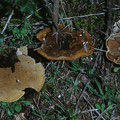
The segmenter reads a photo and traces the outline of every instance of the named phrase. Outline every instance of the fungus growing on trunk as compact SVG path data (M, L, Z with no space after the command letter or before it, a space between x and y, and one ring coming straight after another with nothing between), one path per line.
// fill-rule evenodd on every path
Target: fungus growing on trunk
M83 30L79 31L71 31L67 28L64 28L63 24L58 26L59 30L58 33L53 33L51 32L50 28L47 28L41 31L37 34L37 37L42 43L41 47L37 49L38 54L39 53L46 58L50 60L74 60L81 57L82 56L87 56L93 53L93 49L94 47L89 35L88 32ZM55 34L58 34L58 41L56 41L56 39Z
M27 51L28 52L26 47L20 47L22 48L18 49L16 53L18 57L19 62L15 63L14 68L14 72L12 72L11 68L0 68L0 101L8 102L12 102L17 100L25 94L25 92L23 90L26 88L32 88L39 92L41 89L43 85L45 80L45 75L44 77L45 72L44 68L41 63L35 63L35 60L29 56L27 55Z
M120 64L120 31L119 33L111 34L109 38L108 38L106 42L107 50L106 55L109 60L112 61L117 64Z

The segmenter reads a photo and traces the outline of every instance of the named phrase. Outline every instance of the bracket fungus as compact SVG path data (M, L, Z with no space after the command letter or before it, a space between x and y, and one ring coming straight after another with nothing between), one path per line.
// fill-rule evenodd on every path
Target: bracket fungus
M0 68L0 101L8 102L12 102L17 100L25 94L25 92L23 90L26 88L32 88L36 90L36 91L40 91L43 85L45 80L45 75L44 77L45 72L44 68L41 63L35 63L35 60L29 56L27 54L27 47L20 47L22 48L18 49L16 53L18 58L19 62L15 63L14 68L14 72L12 72L11 68Z
M109 38L108 38L106 42L107 50L106 55L109 60L112 61L117 64L120 64L120 31L119 33L111 34Z
M58 26L59 30L58 32L52 33L52 32L49 27L45 29L40 31L37 35L37 37L42 43L41 47L37 49L37 52L46 58L50 60L74 60L81 57L82 56L88 56L88 55L93 53L93 49L94 47L89 35L88 32L83 30L79 31L71 31L67 28L66 28L62 25L60 25Z

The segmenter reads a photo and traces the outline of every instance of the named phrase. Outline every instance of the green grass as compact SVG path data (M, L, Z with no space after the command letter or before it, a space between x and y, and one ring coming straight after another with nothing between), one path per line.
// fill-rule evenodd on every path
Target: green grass
M24 106L28 106L32 103L31 102L24 99L24 97L21 98L17 101L11 103L5 102L0 102L0 108L5 111L6 114L10 116L14 116L15 113L20 113L22 110L23 106L26 107Z
M13 35L13 38L11 39L10 46L18 46L19 44L19 46L27 44L33 43L33 38L34 34L31 28L29 27L31 26L30 21L25 19L25 20L21 26L17 26L17 28L14 24L10 24L9 29L9 31L11 31ZM10 26L14 25L13 26L13 27Z
M95 52L93 54L87 57L82 57L74 61L44 61L42 62L46 70L46 80L44 85L42 89L39 93L35 93L35 96L31 95L27 98L26 95L17 101L10 103L0 102L0 111L4 112L3 120L7 118L7 119L12 120L16 119L14 115L18 115L23 112L28 120L34 119L32 120L40 120L38 119L47 120L88 120L92 118L92 114L95 118L95 119L101 115L107 120L111 119L111 116L119 117L120 113L120 79L120 67L106 60L105 53ZM46 27L42 24L34 26L33 24L39 22L45 23L43 22L48 20L41 15L41 11L34 11L31 3L31 10L27 11L27 6L22 9L22 5L20 5L20 11L22 10L28 13L35 12L35 14L30 18L26 20L26 17L21 19L13 16L13 17L8 25L8 27L3 35L0 34L0 49L1 51L6 48L13 47L17 48L21 46L26 45L31 48L38 42L40 45L40 42L36 39L36 35L40 27ZM93 17L80 18L76 18L70 21L62 21L65 23L72 22L74 28L77 30L83 29L88 31L92 35L91 39L94 40L95 47L105 45L105 41L101 37L104 33L103 29L105 28L104 16L91 16ZM86 14L97 13L103 11L104 5L100 6L96 5L91 5L88 0L82 0L81 2L82 6L78 7L79 0L75 0L68 4L64 1L67 6L66 6L65 10L68 16L82 15ZM3 28L7 20L6 16L5 19L1 20L1 26L0 31ZM66 17L61 7L60 14L62 18ZM96 59L99 54L101 58L98 60ZM47 12L48 19L51 20L48 13ZM114 15L114 21L116 21L116 17ZM93 67L96 63L97 65L94 69ZM70 5L71 9L67 9ZM40 46L36 45L36 49ZM6 37L11 37L9 38L3 39ZM93 110L92 113L88 111ZM97 112L94 110L97 109Z
M85 66L88 66L88 63L84 61L81 65L81 60L75 60L77 61L69 62L64 62L60 61L56 62L49 62L49 66L47 67L46 74L46 80L44 86L39 94L40 96L39 102L36 101L38 101L38 97L36 96L33 102L32 98L31 100L27 100L23 98L17 101L12 103L8 103L2 102L0 104L2 110L6 112L4 113L9 116L13 116L22 112L27 110L28 117L31 117L28 115L32 115L34 119L38 119L53 120L63 120L61 119L68 120L66 119L73 120L77 120L82 119L84 120L85 114L82 113L82 111L86 111L89 110L89 105L85 102L83 98L79 99L79 97L82 93L83 90L87 83L87 82L82 81L81 77L79 76L84 75L86 75L91 81L87 88L84 92L89 96L89 100L93 106L97 109L98 109L99 113L104 113L103 116L106 119L110 119L112 114L112 111L116 111L114 116L118 116L120 102L120 98L116 97L120 94L120 89L118 88L114 88L109 86L105 86L98 80L98 76L93 74L95 73L90 69L85 68L85 71L89 71L87 72L83 72L82 73L80 69L84 69ZM77 110L76 112L76 106L79 106ZM88 113L88 118L90 118L90 116ZM70 72L70 74L66 73ZM85 97L84 93L83 96Z

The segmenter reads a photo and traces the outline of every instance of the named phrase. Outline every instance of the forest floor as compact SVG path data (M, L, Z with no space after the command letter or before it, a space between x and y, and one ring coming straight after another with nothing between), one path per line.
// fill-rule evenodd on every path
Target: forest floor
M28 49L28 55L35 59L36 63L41 62L45 69L45 82L43 87L39 93L32 89L25 89L25 95L17 101L10 103L4 102L0 102L0 120L120 120L120 66L110 61L106 57L106 40L112 32L112 27L116 21L120 20L120 9L112 15L112 23L108 24L110 20L106 20L106 15L103 10L105 6L101 4L96 4L80 2L80 5L76 2L67 3L63 4L68 18L72 16L84 16L84 17L77 17L73 19L65 20L66 17L64 12L61 12L61 14L64 24L70 24L69 28L73 30L78 30L82 29L88 31L91 36L93 43L95 48L93 54L86 57L82 57L77 59L73 61L56 61L48 60L33 50L41 46L41 42L36 38L36 34L41 30L49 26L50 26L51 20L48 21L48 23L45 23L41 12L33 15L24 20L22 20L19 18L12 17L5 31L4 36L4 42L1 42L2 38L0 35L0 66L1 68L14 66L16 62L16 49L22 46L27 45ZM8 18L8 16L0 19L2 29L5 25ZM111 32L109 32L107 24L111 26ZM98 13L104 13L100 15ZM90 15L94 13L96 15ZM85 16L84 15L89 15Z

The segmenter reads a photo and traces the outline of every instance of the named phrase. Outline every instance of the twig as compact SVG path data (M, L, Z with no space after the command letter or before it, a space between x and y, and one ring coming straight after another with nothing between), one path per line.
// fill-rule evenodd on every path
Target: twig
M52 14L52 10L49 5L50 5L48 2L48 0L45 0L46 5L50 11L51 16Z
M38 9L37 10L38 13L42 8L48 6L46 5L42 7ZM29 15L27 17L28 20L34 13L33 13ZM50 4L51 4L51 3L50 2Z
M87 17L100 15L104 15L106 13L103 12L101 13L89 14L87 15L79 16L67 17L62 19L67 20L68 20L76 18L82 18Z
M41 112L41 111L35 99L33 97L33 101L36 108ZM45 120L44 119L41 114L41 120Z
M109 107L105 109L96 119L96 120L100 120L103 115L109 110Z
M1 33L2 34L3 34L7 27L9 22L10 22L11 19L13 15L14 11L13 9L11 13L12 14L10 14L8 19Z
M0 118L2 119L5 113L5 111L3 110L0 111L1 113Z
M80 77L81 73L79 73L74 81L74 84L72 88L71 94L70 97L71 95L70 99L71 98L74 92L74 88L75 84L78 80ZM77 103L78 103L77 101L76 105L77 107Z
M41 92L39 92L39 95L37 101L38 106L39 105L41 97Z
M91 103L87 100L85 96L83 96L84 100L90 105L92 109L95 109L93 105L91 105ZM95 112L99 115L101 115L96 109ZM107 120L102 116L101 117L103 120Z
M110 120L119 120L120 118L120 116L116 117L112 117Z
M99 109L89 109L91 110L87 110L80 112L83 114L85 114L89 112L97 111Z
M108 35L103 31L102 32L99 28L95 27L95 31L96 30L102 34L106 36Z
M13 35L9 36L4 37L4 40L9 39L13 37Z
M91 119L94 120L95 115L93 118L93 112L94 111L90 111L91 116ZM91 110L91 107L89 105L90 110Z
M93 66L93 71L95 71L95 69L97 66L98 60L99 62L99 56L100 58L101 54L100 52L99 54L97 54L96 60ZM103 46L103 44L100 49L102 50Z
M76 103L75 111L77 111L78 107L78 104L80 100L83 96L87 88L90 83L90 79L85 86L81 94L80 94L78 99Z
M99 13L91 14L80 16L67 17L63 18L64 20L68 20L77 18L81 18L93 16L105 15L105 12L103 12ZM111 8L111 10L120 10L120 8Z
M67 18L67 15L64 8L62 0L60 0L62 9L66 18ZM68 25L68 23L71 23L71 20L66 20Z
M105 52L106 54L106 50L98 49L99 48L94 48L94 50L102 52Z

